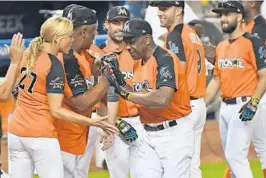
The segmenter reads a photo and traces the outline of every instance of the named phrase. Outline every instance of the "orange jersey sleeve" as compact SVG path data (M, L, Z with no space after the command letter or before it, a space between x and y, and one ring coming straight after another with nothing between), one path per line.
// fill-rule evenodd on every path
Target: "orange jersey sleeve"
M220 76L221 86L221 96L225 98L233 98L243 96L252 96L256 89L258 82L258 76L257 71L266 67L266 50L265 46L262 41L252 35L246 32L243 36L241 36L235 40L226 40L220 43L217 47L216 54L215 75Z
M5 134L7 132L8 124L8 120L10 115L13 114L15 106L14 100L11 96L6 102L0 102L0 113L2 117L2 130Z
M148 92L148 88L154 90L164 86L170 87L176 90L173 97L172 101L168 107L164 108L146 108L142 106L138 106L139 115L142 123L157 123L162 122L166 120L170 120L177 119L183 117L187 115L191 112L190 103L190 97L185 72L181 65L179 59L171 52L164 49L158 46L152 57L143 65L141 60L137 62L134 67L133 90L138 93L143 93Z
M21 64L20 73L18 77L19 83L19 92L13 117L9 125L9 132L19 136L26 137L58 137L54 125L55 120L52 116L49 107L47 93L51 93L64 94L65 76L63 67L59 60L54 56L50 54L45 53L41 53L36 60L35 64L29 74L26 73L27 55L24 55Z
M193 29L186 25L180 24L175 27L172 31L168 33L166 41L166 47L176 54L180 60L186 63L186 73L188 81L189 89L191 97L196 98L200 98L205 96L206 90L206 75L205 54L204 47L200 39Z

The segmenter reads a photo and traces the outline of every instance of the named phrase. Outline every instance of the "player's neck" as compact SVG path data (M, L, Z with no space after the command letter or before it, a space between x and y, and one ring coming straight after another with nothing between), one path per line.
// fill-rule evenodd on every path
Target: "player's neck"
M259 12L255 10L251 10L247 16L246 15L245 21L247 24L251 22L253 20L259 15L260 15L260 12Z
M233 32L229 34L229 39L232 40L236 39L241 36L245 33L243 29L240 27L238 28Z
M183 24L183 20L177 19L172 23L172 25L166 29L170 32L173 31L174 28L178 25Z
M147 62L152 56L156 47L156 45L153 41L152 44L149 45L147 51L146 49L147 53L146 51L145 56L142 57L142 60L145 62Z
M55 56L57 56L59 52L58 48L53 44L49 43L43 43L42 52L45 52L51 54Z
M107 39L106 44L110 51L111 50L113 52L120 52L124 50L125 48L125 43L122 41L116 41L111 38L108 36Z
M77 48L74 44L72 47L76 53L77 52L79 54L80 54L82 50L80 49L82 48Z

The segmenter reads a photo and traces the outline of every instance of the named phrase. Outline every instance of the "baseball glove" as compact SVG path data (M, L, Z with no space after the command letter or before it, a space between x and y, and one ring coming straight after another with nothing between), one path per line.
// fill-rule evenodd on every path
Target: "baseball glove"
M138 137L137 133L133 126L121 118L118 118L116 124L117 128L119 129L120 135L121 138L128 143L131 143L135 141Z
M119 65L118 61L117 56L115 53L108 53L101 57L101 68L105 68L103 67L106 66L107 63L112 70L114 74L119 85L124 86L126 85L126 80L125 82L124 76L120 70L119 69Z
M239 112L240 114L239 119L241 119L243 121L248 121L252 120L254 116L256 113L258 106L258 105L260 101L259 99L255 97L251 97L250 101L248 102L244 105L243 106L240 110Z

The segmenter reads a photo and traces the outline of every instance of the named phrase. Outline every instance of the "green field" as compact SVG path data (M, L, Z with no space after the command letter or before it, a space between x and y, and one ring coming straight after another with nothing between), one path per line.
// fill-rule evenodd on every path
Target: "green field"
M224 171L226 167L226 163L224 162L220 162L216 163L203 163L201 166L203 177L204 178L223 178ZM254 178L263 178L263 176L259 161L250 161L252 170L253 172ZM109 178L108 173L109 172L103 171L99 172L91 172L89 177L92 178ZM38 178L36 175L34 178Z

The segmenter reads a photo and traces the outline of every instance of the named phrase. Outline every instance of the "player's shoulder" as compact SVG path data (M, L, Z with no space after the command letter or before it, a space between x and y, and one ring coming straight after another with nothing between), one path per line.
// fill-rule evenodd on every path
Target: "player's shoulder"
M174 61L175 58L177 58L175 54L171 51L162 47L158 46L156 46L156 50L155 48L153 55L158 65L160 65L167 62L171 62Z
M58 57L49 53L47 53L47 57L45 57L50 63L51 66L49 67L52 67L56 69L58 69L62 68L62 64L58 58Z
M255 20L255 24L253 29L252 31L253 35L254 35L262 40L266 40L266 21L262 16L258 16Z
M184 24L180 24L176 26L175 26L173 30L168 33L167 36L166 40L169 41L170 41L179 37L181 38L181 35L183 30Z
M260 46L264 46L264 41L262 40L257 36L253 34L247 33L246 32L243 36L244 38L250 42L251 42L252 46L255 47Z
M225 39L221 41L217 44L216 49L217 50L227 46L228 44L228 39Z
M103 50L106 46L105 47L102 43L100 46L98 46L95 44L91 44L90 48L86 50L92 57L97 58L105 54L105 52ZM104 46L101 46L102 45Z

